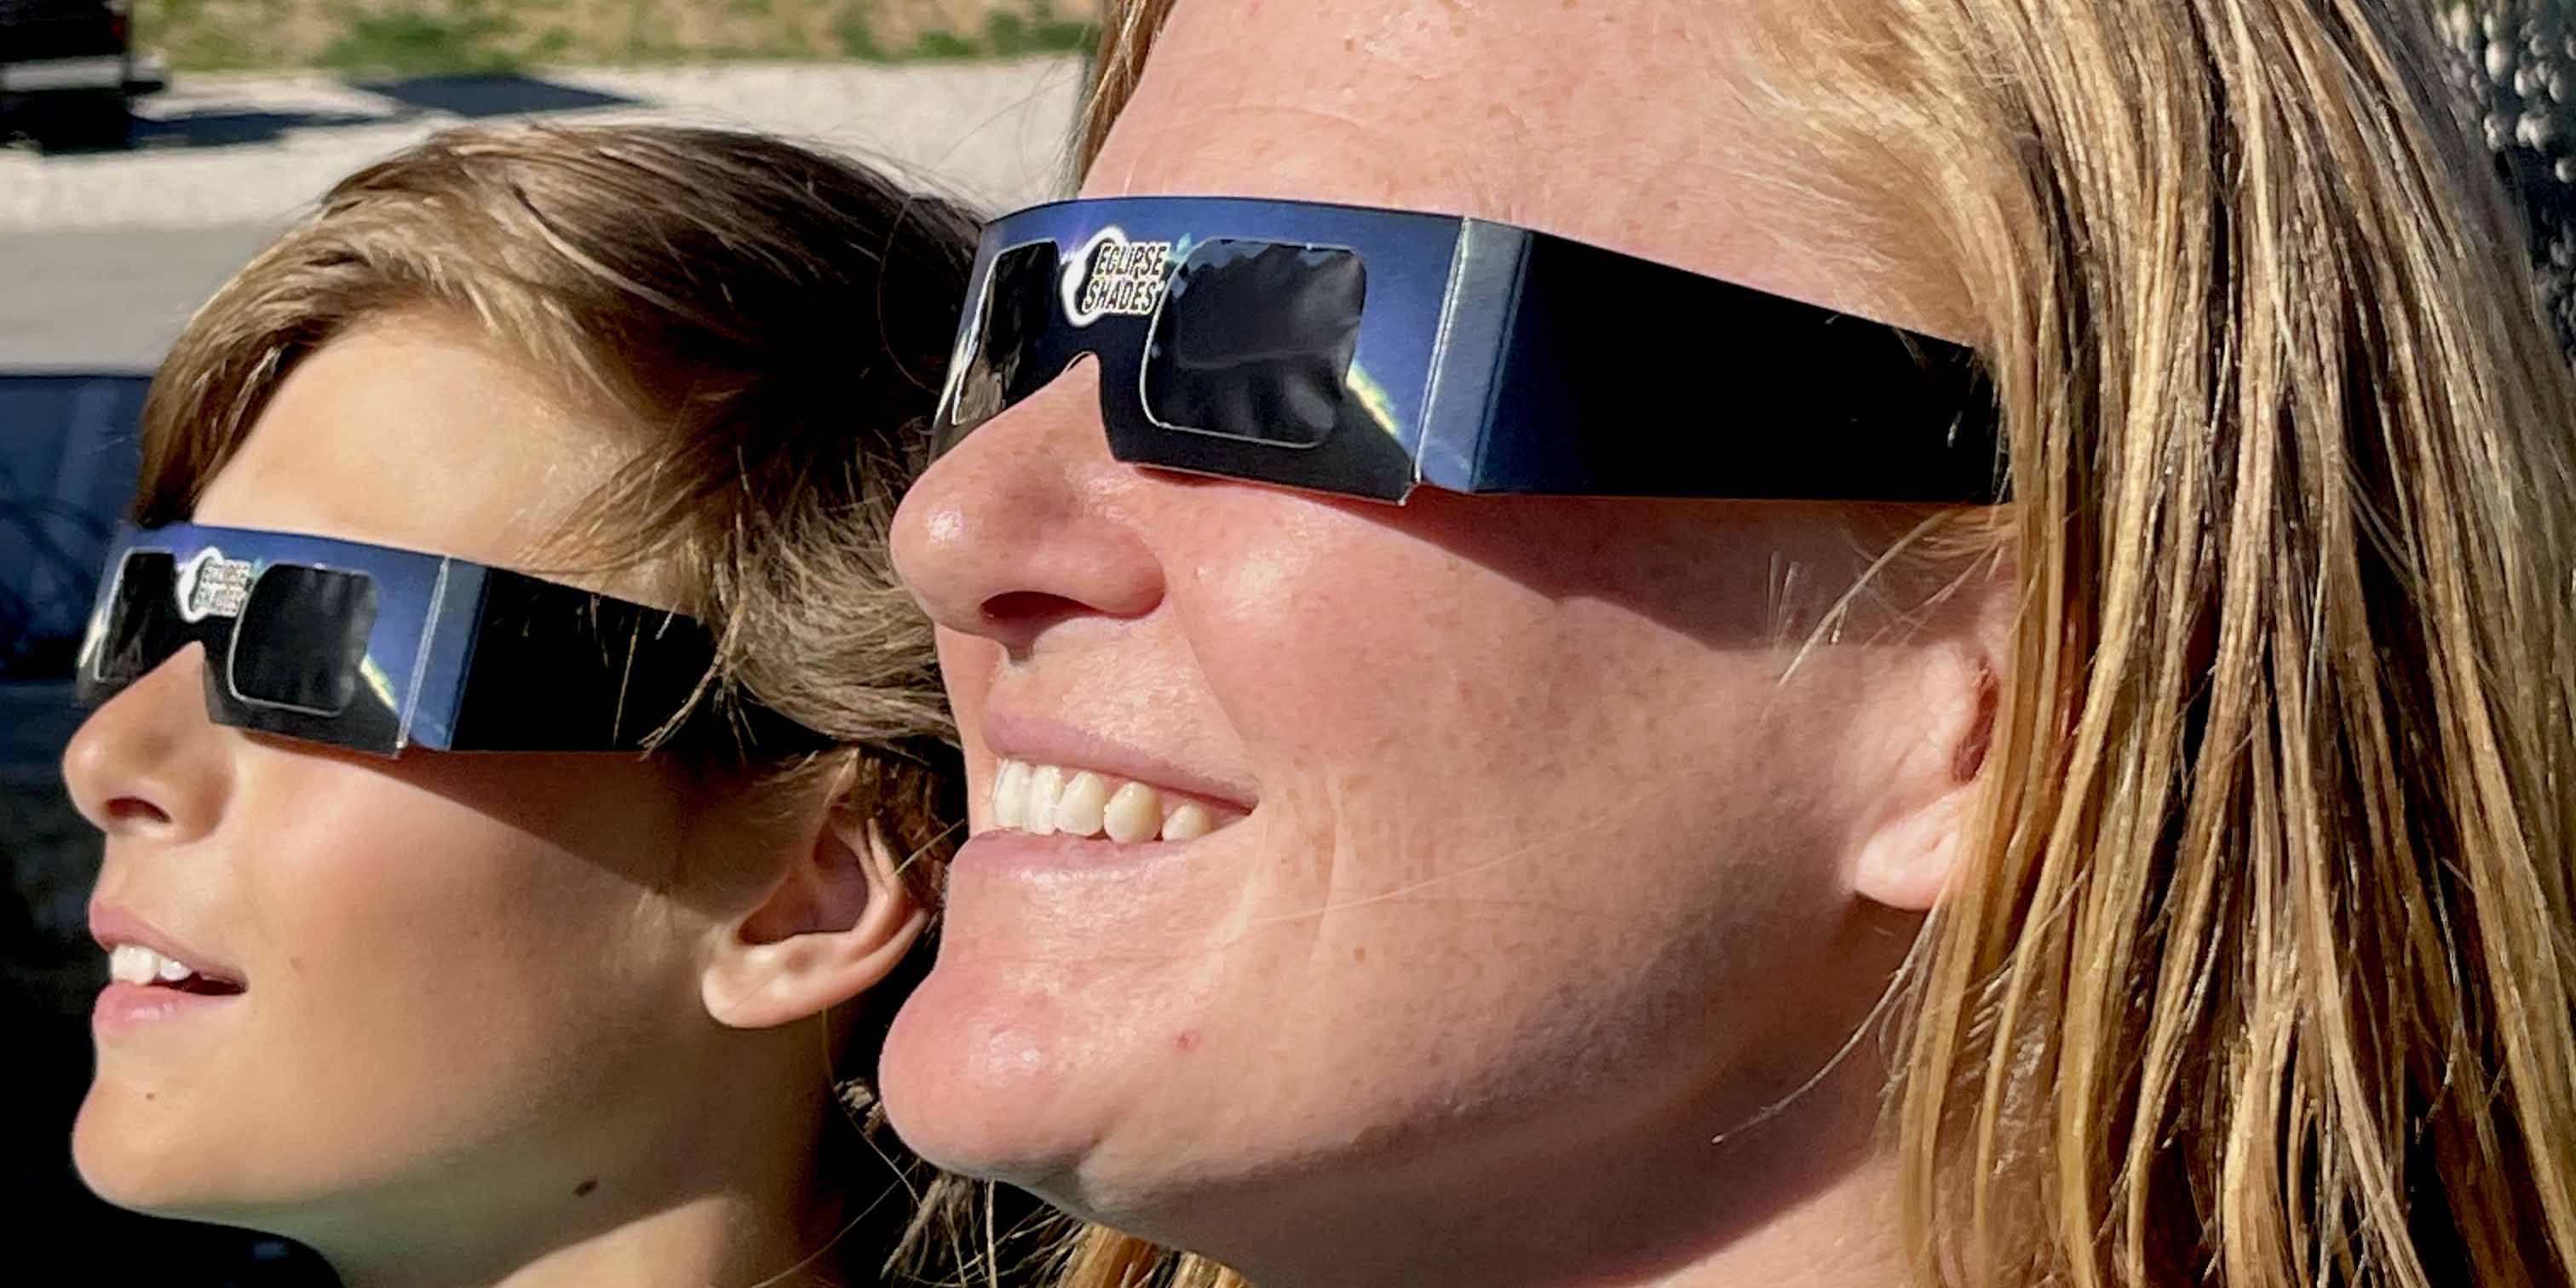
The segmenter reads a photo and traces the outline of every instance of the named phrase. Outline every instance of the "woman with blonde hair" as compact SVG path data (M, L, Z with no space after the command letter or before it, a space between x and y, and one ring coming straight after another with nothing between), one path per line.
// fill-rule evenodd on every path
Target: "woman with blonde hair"
M938 960L889 1035L884 1092L896 1128L927 1156L1194 1254L1157 1268L1150 1246L1102 1236L1070 1268L1072 1283L1611 1285L2568 1285L2576 1268L2576 384L2532 284L2527 226L2441 81L2453 59L2515 97L2486 128L2550 171L2567 33L2519 6L2442 27L2414 0L1642 0L1614 5L1112 3L1081 200L1007 216L987 229L935 431L941 453L896 517L896 564L935 619L973 787Z
M79 675L94 710L64 757L72 797L108 838L90 923L113 968L95 1015L99 1062L74 1135L82 1178L122 1207L283 1233L313 1246L350 1285L876 1283L902 1240L928 1175L835 1086L866 1089L962 808L925 624L890 579L883 528L915 467L971 244L966 219L853 163L756 135L654 126L459 129L347 178L200 309L158 373L145 414L140 500L110 559Z

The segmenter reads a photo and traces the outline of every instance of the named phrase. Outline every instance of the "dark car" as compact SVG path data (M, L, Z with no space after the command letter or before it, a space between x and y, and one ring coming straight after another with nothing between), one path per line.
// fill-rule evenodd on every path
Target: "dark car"
M69 1147L72 1118L90 1080L89 1008L104 980L103 956L87 937L86 902L100 859L101 837L74 810L62 786L58 761L82 714L73 701L72 670L105 546L127 507L139 469L136 429L149 378L139 373L65 374L0 371L0 864L11 880L0 896L0 1030L10 1034L11 1112L0 1119L0 1198L27 1258L41 1245L81 1251L85 1283L152 1283L170 1288L326 1288L335 1281L317 1258L281 1241L244 1232L150 1219L115 1210L87 1194L72 1170Z
M100 1215L68 1174L66 1132L88 1076L85 1012L98 987L98 952L87 942L85 905L101 842L65 797L56 763L81 716L73 701L72 664L98 562L135 482L134 432L145 380L129 375L0 374L0 853L12 882L0 906L0 1013L19 1042L26 1112L0 1129L0 1174L13 1204L49 1229Z
M92 970L82 907L96 858L97 838L63 800L56 763L80 716L72 695L73 663L104 550L133 490L139 463L135 431L147 382L141 374L0 374L0 819L0 853L17 885L18 900L0 920L8 964L21 985L42 990L52 969ZM86 980L66 980L64 1003L88 986Z
M26 134L47 150L122 147L130 135L132 98L161 89L167 79L156 61L136 54L132 47L129 0L0 0L0 135Z

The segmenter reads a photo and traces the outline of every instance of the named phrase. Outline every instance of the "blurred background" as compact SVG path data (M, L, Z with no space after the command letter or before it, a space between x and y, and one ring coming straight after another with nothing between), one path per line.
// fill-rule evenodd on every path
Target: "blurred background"
M990 211L1028 204L1065 190L1067 147L1092 36L1090 0L136 0L0 0L0 865L0 995L15 1102L0 1124L0 1281L37 1264L78 1265L81 1282L162 1286L330 1284L330 1277L297 1248L229 1231L135 1218L90 1199L70 1170L68 1126L89 1078L88 1011L106 973L84 921L100 840L63 798L56 761L77 722L69 673L104 542L126 504L137 466L132 429L152 368L191 310L267 239L340 176L450 124L499 119L658 119L766 130L864 157Z

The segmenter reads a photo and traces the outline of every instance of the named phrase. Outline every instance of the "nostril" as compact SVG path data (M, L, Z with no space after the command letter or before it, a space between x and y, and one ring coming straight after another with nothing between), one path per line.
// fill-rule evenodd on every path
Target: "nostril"
M151 825L167 825L171 820L169 815L159 807L144 799L133 797L117 797L108 802L105 810L109 823L141 823Z
M1080 613L1084 607L1064 597L1038 591L1015 591L996 595L984 600L981 612L988 623L1029 627L1042 626L1057 619Z

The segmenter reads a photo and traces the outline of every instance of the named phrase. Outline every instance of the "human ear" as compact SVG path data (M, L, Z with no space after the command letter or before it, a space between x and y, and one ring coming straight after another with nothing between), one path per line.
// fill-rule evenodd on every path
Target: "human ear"
M1916 680L1904 726L1916 734L1913 743L1896 750L1879 797L1882 813L1858 851L1852 873L1853 891L1863 898L1900 912L1929 913L1949 886L1973 821L2001 703L2001 660L2008 645L2008 578L1994 576L1959 591L1971 601L1950 614L1951 629L1943 638L1925 641L1908 662Z
M858 811L837 806L828 811L802 847L786 875L764 900L730 925L702 972L702 997L709 1014L723 1024L748 1029L774 1027L826 1012L881 982L914 946L929 922L929 912L910 895L901 879L899 861L874 821Z

